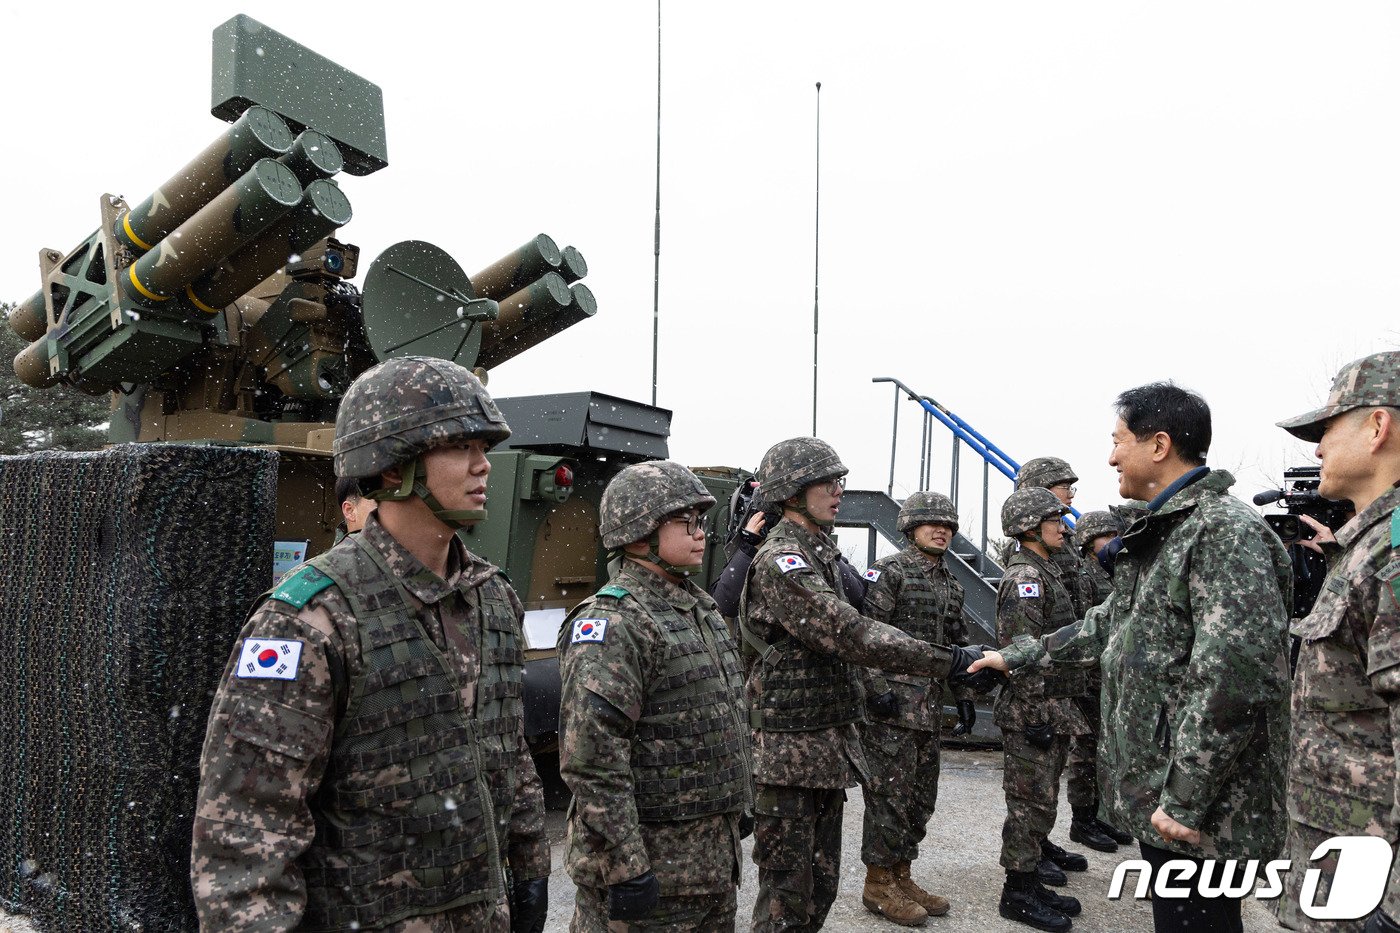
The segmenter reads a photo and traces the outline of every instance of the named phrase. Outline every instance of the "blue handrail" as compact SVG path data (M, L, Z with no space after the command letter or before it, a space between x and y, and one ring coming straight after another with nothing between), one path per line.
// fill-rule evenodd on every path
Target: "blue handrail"
M950 430L956 438L967 444L989 464L1014 483L1020 464L963 419L933 399L915 392L900 380L892 377L875 377L871 381L892 383L905 392L911 400L917 401L924 410ZM1081 513L1071 506L1070 511L1073 518L1068 521L1072 527Z

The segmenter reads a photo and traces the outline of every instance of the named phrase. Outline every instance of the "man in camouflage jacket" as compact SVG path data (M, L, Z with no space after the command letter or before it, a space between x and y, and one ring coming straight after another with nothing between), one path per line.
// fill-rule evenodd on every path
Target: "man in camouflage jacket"
M1328 575L1310 615L1294 624L1293 634L1302 640L1294 680L1288 791L1289 830L1287 856L1293 863L1277 906L1281 923L1292 930L1359 930L1377 933L1400 932L1400 866L1392 867L1383 899L1373 915L1353 922L1311 920L1300 909L1301 886L1308 869L1321 868L1322 875L1312 903L1327 903L1338 858L1335 852L1314 863L1309 861L1315 848L1332 836L1372 835L1387 841L1393 850L1400 836L1400 775L1397 771L1400 713L1400 351L1375 354L1350 363L1338 375L1324 407L1279 424L1296 436L1314 443L1322 465L1318 492L1326 498L1351 500L1358 514L1335 534L1342 552L1331 560ZM1329 535L1319 523L1309 520L1322 539Z
M362 530L296 570L264 598L244 627L214 700L203 751L193 836L192 881L202 931L385 930L401 933L539 931L544 924L550 863L541 786L523 736L521 603L498 569L468 552L454 531L483 519L489 448L510 432L479 380L452 362L414 357L391 360L364 373L347 391L337 420L334 467L381 501Z
M820 929L835 897L840 867L842 814L846 789L867 771L856 729L863 703L856 666L865 665L891 672L930 675L942 680L963 670L982 653L967 648L939 646L907 636L891 626L865 618L842 596L836 543L826 534L838 512L847 470L829 444L814 438L796 438L773 445L759 466L760 497L783 508L784 518L771 530L753 560L741 607L741 631L747 650L754 658L745 690L750 709L756 787L754 856L760 875L753 922L755 932Z
M1110 464L1120 471L1120 495L1148 501L1147 512L1123 534L1110 601L1089 611L1082 623L1036 639L1022 638L989 659L991 666L1019 667L1049 659L1099 661L1103 674L1100 786L1109 820L1139 838L1145 859L1156 869L1172 858L1267 859L1277 856L1283 840L1288 690L1287 608L1291 603L1291 565L1285 548L1256 512L1227 493L1234 477L1203 466L1210 439L1210 415L1203 398L1169 383L1155 383L1120 394ZM1238 899L1200 899L1194 892L1184 901L1153 900L1157 931L1181 929L1242 930Z
M560 773L574 795L568 812L567 869L576 886L574 933L606 933L610 922L630 924L632 929L734 930L744 822L753 797L738 650L711 598L687 578L703 565L705 550L703 514L716 502L698 478L681 464L661 460L628 466L609 483L600 504L600 531L605 547L622 553L621 567L605 587L573 610L560 633L561 678Z
M929 677L889 673L866 668L866 721L861 730L862 749L869 769L869 781L865 784L861 858L868 867L886 870L868 875L864 897L881 902L880 912L918 915L897 901L906 899L923 908L928 917L948 913L948 900L928 892L913 880L910 869L936 806L939 772L943 685ZM896 525L909 541L903 551L877 561L865 575L868 582L861 613L930 643L967 645L969 641L962 612L965 591L946 566L944 555L958 527L958 516L951 500L941 494L923 491L908 495L900 510ZM872 878L893 871L896 884L880 886Z

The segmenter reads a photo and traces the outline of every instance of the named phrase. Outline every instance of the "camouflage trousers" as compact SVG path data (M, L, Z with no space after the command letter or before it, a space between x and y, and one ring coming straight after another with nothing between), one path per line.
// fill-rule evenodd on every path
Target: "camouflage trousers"
M1321 873L1316 891L1311 902L1315 904L1327 904L1339 856L1335 850L1316 862L1308 861L1317 846L1334 836L1360 833L1354 830L1347 832L1334 832L1320 829L1290 820L1285 851L1280 857L1292 860L1291 869L1283 876L1284 892L1273 904L1280 925L1290 930L1341 933L1345 931L1363 931L1367 918L1350 921L1340 920L1314 920L1304 914L1300 908L1301 888L1308 869L1319 869Z
M779 931L814 931L821 928L836 896L840 869L842 820L845 796L844 789L820 789L761 784L756 784L754 858L758 868L759 884L753 915L752 933L775 933Z
M680 933L685 930L700 933L733 933L736 928L737 899L735 886L730 885L726 891L709 894L682 896L663 896L654 911L644 919L624 922L608 920L608 898L606 890L580 886L576 888L574 913L569 927L570 933L623 933L627 931L651 931L655 933Z
M1093 807L1096 811L1100 802L1097 780L1097 758L1098 736L1101 718L1098 691L1087 697L1077 698L1073 701L1084 713L1090 728L1090 733L1073 737L1068 757L1067 772L1067 795L1071 807Z
M1005 767L1003 783L1007 808L1000 863L1008 871L1028 872L1035 870L1041 858L1040 845L1054 826L1059 795L1059 783L1068 755L1069 737L1057 736L1049 749L1033 747L1020 730L1003 730Z
M925 836L928 821L935 810L940 761L940 741L937 733L872 722L861 727L862 748L868 767L868 781L863 790L864 802L862 846L861 858L867 866L892 867L901 862L912 862L918 858L918 846Z

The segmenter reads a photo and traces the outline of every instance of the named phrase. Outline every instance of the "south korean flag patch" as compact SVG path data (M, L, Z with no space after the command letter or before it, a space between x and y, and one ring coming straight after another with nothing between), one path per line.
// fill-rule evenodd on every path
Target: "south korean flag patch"
M1017 593L1020 598L1039 598L1041 594L1040 588L1040 584L1035 582L1017 583Z
M603 644L608 623L608 619L590 618L580 618L573 621L572 634L570 644L593 642Z
M864 579L872 583L877 582L882 574L881 571L874 569L868 569L863 575Z
M239 678L250 679L278 679L292 681L296 680L303 646L303 642L298 640L247 638L244 642L241 650L236 673Z
M796 570L807 569L810 567L803 558L796 554L782 554L774 559L779 569L785 574Z

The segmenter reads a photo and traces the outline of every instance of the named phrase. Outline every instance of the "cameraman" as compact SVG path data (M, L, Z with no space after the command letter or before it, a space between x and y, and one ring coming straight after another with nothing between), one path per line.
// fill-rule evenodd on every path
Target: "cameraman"
M1384 899L1368 920L1319 922L1302 915L1299 904L1304 865L1323 870L1314 903L1327 900L1338 857L1334 852L1317 864L1308 861L1318 844L1335 835L1376 835L1395 845L1398 833L1393 810L1400 801L1396 762L1397 722L1400 708L1400 487L1400 352L1391 351L1356 360L1340 370L1324 407L1278 424L1299 438L1317 443L1316 454L1322 462L1318 493L1329 500L1351 499L1357 514L1334 535L1341 551L1329 560L1329 572L1311 613L1292 627L1301 644L1293 687L1288 802L1290 816L1286 857L1294 861L1277 908L1281 925L1294 930L1364 930L1368 933L1400 932L1400 868L1392 868ZM1321 524L1304 518L1320 534L1317 543L1326 541Z

